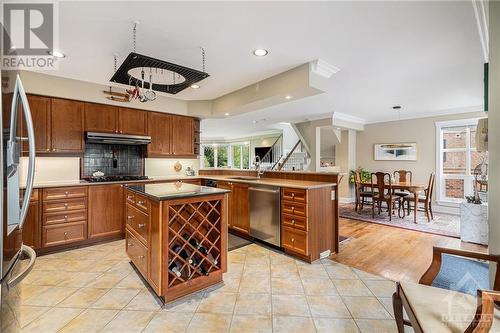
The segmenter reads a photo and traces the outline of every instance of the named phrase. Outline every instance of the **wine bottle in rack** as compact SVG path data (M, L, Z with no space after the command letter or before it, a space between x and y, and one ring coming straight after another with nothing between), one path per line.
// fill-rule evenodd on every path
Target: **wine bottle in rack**
M182 267L182 265L177 261L172 261L169 265L169 270L173 273L178 277L179 277L183 276Z
M171 249L190 264L194 263L193 262L191 256L191 254L189 250L181 249L183 248L179 245L177 244Z
M204 266L196 255L193 255L193 266L197 268L198 268L199 272L203 275L208 276L209 274L207 270L206 270Z
M204 247L194 238L189 239L189 235L185 234L182 237L186 240L190 239L189 240L189 243L198 250L198 251L206 256L208 261L212 263L213 265L217 265L218 262L213 256L210 252L209 253L205 247Z

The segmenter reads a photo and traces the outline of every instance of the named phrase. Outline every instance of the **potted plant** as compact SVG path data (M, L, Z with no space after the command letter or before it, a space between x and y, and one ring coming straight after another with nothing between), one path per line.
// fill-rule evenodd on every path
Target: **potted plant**
M355 183L355 172L359 170L360 174L362 182L367 182L367 183L371 181L371 172L366 170L361 167L359 167L355 170L351 170L350 172L349 181L352 185L353 184Z

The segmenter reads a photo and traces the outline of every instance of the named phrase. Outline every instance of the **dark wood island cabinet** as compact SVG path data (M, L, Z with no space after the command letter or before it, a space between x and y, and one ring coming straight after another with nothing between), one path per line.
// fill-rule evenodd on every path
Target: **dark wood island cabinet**
M174 183L137 185L127 187L124 201L126 206L126 251L131 261L156 293L167 302L171 301L206 288L222 281L222 274L226 269L227 251L226 190L178 182Z

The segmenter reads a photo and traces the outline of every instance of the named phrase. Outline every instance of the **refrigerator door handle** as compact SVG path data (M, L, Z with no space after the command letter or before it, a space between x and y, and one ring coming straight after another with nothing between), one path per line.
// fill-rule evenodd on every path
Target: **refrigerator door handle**
M36 254L34 250L30 247L25 245L22 245L21 250L21 254L25 253L24 254L29 257L29 262L22 272L19 273L15 276L7 281L7 288L10 289L14 288L17 284L23 280L31 271L33 267L36 260Z
M17 96L20 98L24 115L28 137L29 156L28 159L28 168L26 186L23 201L20 212L19 228L22 228L26 217L33 188L35 167L35 149L34 128L29 105L27 97L19 75L17 75L13 98L11 114L13 118L11 121L11 127L10 131L11 135L10 142L15 142L17 141L15 136L17 124L16 122L17 118L18 99ZM18 154L17 149L12 149L11 154ZM10 157L11 161L15 158L14 156Z

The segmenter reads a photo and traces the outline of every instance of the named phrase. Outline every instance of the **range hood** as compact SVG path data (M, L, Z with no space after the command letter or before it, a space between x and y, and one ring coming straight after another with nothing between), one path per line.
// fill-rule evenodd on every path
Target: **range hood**
M144 136L121 134L104 133L94 132L86 132L86 142L90 143L113 144L136 145L143 145L151 143L151 136Z

